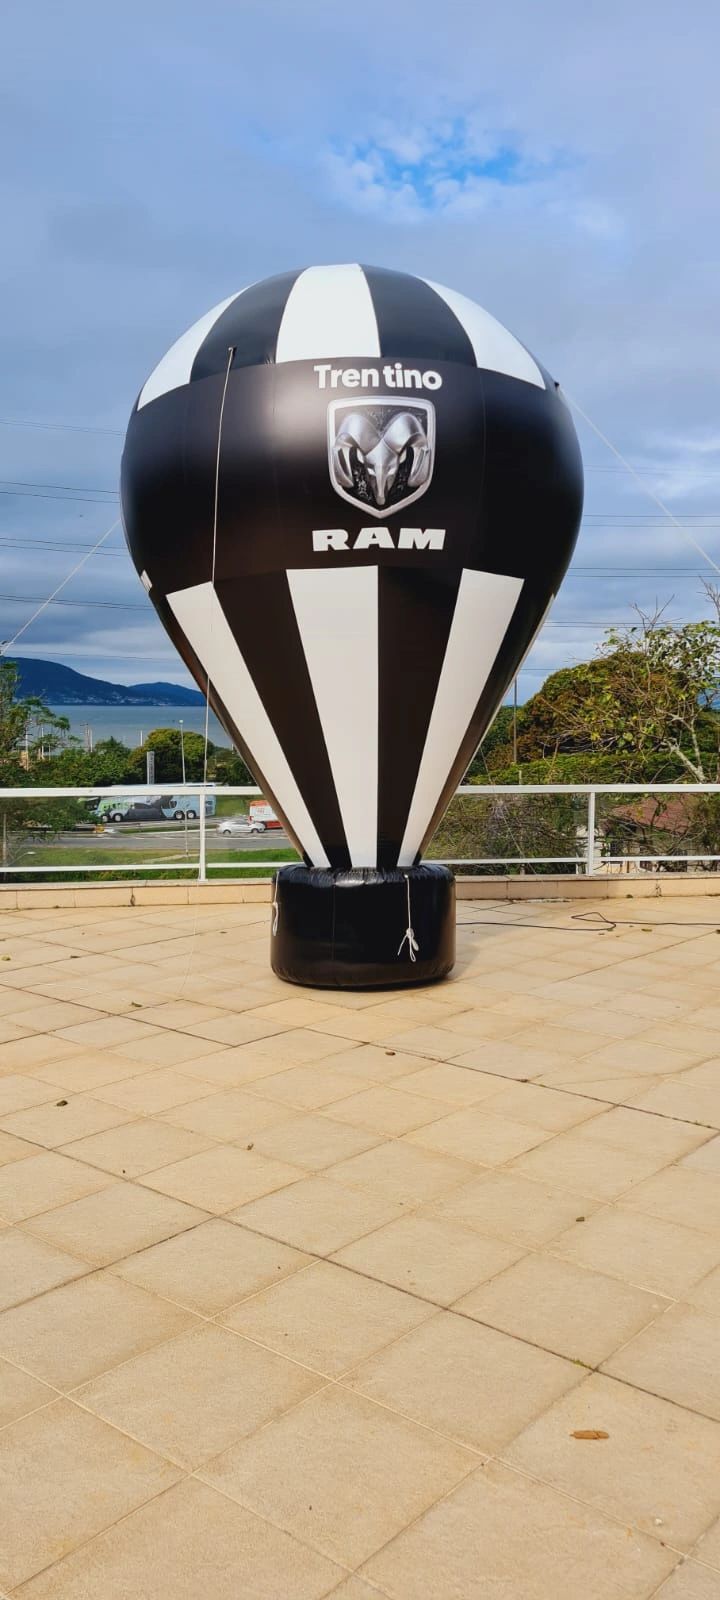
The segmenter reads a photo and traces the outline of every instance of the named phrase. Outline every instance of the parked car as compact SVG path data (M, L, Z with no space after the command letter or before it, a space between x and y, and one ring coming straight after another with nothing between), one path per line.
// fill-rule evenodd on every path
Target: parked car
M218 833L227 834L263 833L268 829L282 829L282 824L267 801L253 801L249 804L247 816L240 816L223 819L218 826Z
M256 821L248 816L238 816L230 818L225 818L218 824L217 833L223 835L257 834L265 831L265 824L261 821Z

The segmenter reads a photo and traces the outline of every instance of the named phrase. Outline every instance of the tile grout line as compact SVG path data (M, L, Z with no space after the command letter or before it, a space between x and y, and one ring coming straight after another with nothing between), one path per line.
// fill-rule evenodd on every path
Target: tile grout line
M460 1317L462 1320L496 1333L505 1338L512 1339L529 1348L541 1351L558 1359L578 1366L586 1375L595 1373L620 1383L625 1387L655 1395L655 1391L611 1373L604 1372L603 1368L606 1362L611 1360L637 1336L637 1331L621 1342L611 1354L595 1364L583 1362L568 1356L550 1347L515 1333L511 1333L497 1325L471 1315L460 1308L455 1301L447 1305L436 1301L413 1290L400 1288L394 1284L388 1284L382 1279L376 1278L359 1268L351 1267L347 1264L334 1259L333 1254L323 1255L304 1249L300 1252L313 1258L278 1281L278 1285L306 1271L312 1266L324 1262L372 1283L382 1283L386 1287L428 1306L434 1314L446 1313ZM190 1307L186 1302L177 1301L166 1295L159 1293L155 1290L143 1291L167 1304L173 1305L204 1324L222 1327L226 1332L230 1332L254 1345L266 1350L328 1382L336 1382L342 1384L362 1362L353 1364L337 1378L327 1375L292 1356L276 1350L272 1346L266 1345L259 1339L226 1326L220 1319L232 1311L235 1306L240 1306L265 1293L274 1286L275 1280L271 1280L269 1284L256 1290L216 1312L206 1313ZM120 1257L114 1262L98 1267L89 1263L87 1272L74 1279L69 1280L67 1285L60 1284L57 1288L69 1287L73 1282L82 1282L92 1277L107 1273L113 1277L118 1277L124 1282L132 1283L132 1279L128 1280L122 1278L122 1274L112 1271L126 1258ZM660 1296L669 1302L659 1310L657 1315L650 1318L639 1331L642 1332L663 1318L668 1312L686 1303L679 1297ZM210 1215L193 1223L189 1228L156 1243L161 1244L172 1238L181 1237L193 1232L210 1220L230 1220L234 1226L245 1228L247 1224L234 1222L233 1219L220 1217L216 1219ZM18 1309L55 1292L54 1289L47 1289L27 1298L14 1307L8 1307L9 1311ZM489 1278L481 1280L477 1287L483 1287L487 1284L491 1283L510 1268L500 1266ZM670 1404L679 1404L680 1408L694 1415L702 1416L709 1420L718 1420L694 1408L671 1400ZM380 1350L385 1353L398 1343L409 1337L409 1333L404 1333L391 1340L385 1345L380 1346ZM356 1243L370 1237L375 1233L381 1231L388 1224L382 1224L377 1228L370 1229L350 1243ZM287 1247L287 1241L276 1239L269 1235L259 1234L257 1230L251 1228L247 1230L260 1237ZM111 1367L104 1370L109 1373L116 1371L137 1357L133 1355ZM160 1339L157 1344L149 1347L155 1349L159 1345L172 1342L183 1334L171 1335L169 1339ZM523 1259L544 1253L531 1248L525 1250ZM75 1390L56 1390L57 1394L65 1398L72 1396ZM19 1366L19 1370L27 1371L29 1376L37 1378L37 1373ZM580 1264L582 1271L595 1272L594 1268L584 1267ZM647 1293L651 1292L646 1287L638 1285L630 1285L641 1288ZM79 1388L93 1379L89 1379L74 1388ZM657 1395L656 1397L667 1401L667 1396ZM147 1245L144 1250L151 1250L155 1245ZM15 1362L10 1360L9 1365L20 1366ZM40 1382L48 1381L41 1377ZM346 1247L339 1245L339 1250ZM295 1245L289 1248L300 1248ZM54 1389L55 1385L47 1385ZM142 1251L131 1254L145 1253Z
M143 1178L151 1176L153 1171L164 1171L166 1167L172 1167L190 1158L183 1156L165 1164L161 1169L151 1169L146 1173L131 1176L108 1173L106 1168L92 1168L95 1170L105 1172L108 1178L108 1182L98 1193L102 1193L107 1189L116 1187L119 1183L128 1183L138 1188L142 1188L146 1193L151 1193L169 1199L177 1198L160 1190L149 1184L143 1182ZM371 1186L364 1184L352 1184L336 1178L334 1179L328 1175L332 1170L332 1163L329 1168L323 1169L319 1172L309 1169L298 1168L298 1172L303 1176L292 1179L286 1184L282 1185L276 1190L268 1191L269 1194L282 1192L284 1188L292 1188L296 1182L306 1181L315 1177L327 1177L327 1181L335 1182L351 1192L364 1193L371 1193ZM623 1190L617 1195L608 1199L598 1195L589 1197L600 1202L592 1215L597 1216L604 1211L613 1210L618 1204L621 1211L623 1209L621 1203L625 1196L631 1194L633 1189L646 1179L639 1178L634 1180ZM61 1206L51 1205L29 1216L8 1221L11 1227L16 1227L25 1232L27 1224L33 1222L35 1218L47 1215L58 1209L62 1209L63 1204L73 1205L74 1201L62 1202ZM507 1162L491 1167L479 1167L477 1176L481 1178L485 1175L489 1177L494 1174L513 1173L512 1163L516 1158L511 1156ZM195 1227L217 1215L233 1222L237 1221L240 1227L248 1225L237 1219L229 1217L228 1212L239 1208L232 1206L224 1213L218 1213L207 1212L205 1216L189 1225L187 1229L178 1230L181 1234L192 1231ZM115 1263L109 1262L100 1264L90 1261L85 1257L75 1252L70 1247L64 1251L80 1262L87 1263L89 1270L102 1270L110 1267ZM478 1181L474 1178L468 1179L463 1178L451 1184L435 1198L441 1200L455 1190L463 1187L466 1182ZM433 1203L421 1199L411 1199L411 1204L401 1215L412 1215L425 1206ZM682 1297L669 1297L662 1291L650 1289L648 1285L643 1283L636 1283L633 1279L620 1281L628 1281L633 1286L649 1293L659 1293L663 1298L678 1299ZM553 1254L553 1243L567 1230L561 1227L557 1234L542 1242L541 1251L547 1249L549 1254ZM201 1154L211 1152L213 1148L226 1148L230 1149L239 1148L239 1144L225 1141L213 1141L206 1152L198 1152ZM380 1139L377 1145L371 1148L381 1148L383 1144L400 1143L404 1136L392 1136L388 1138ZM518 1238L517 1243L525 1246L525 1254L535 1254L539 1253L536 1246L532 1245L528 1246L527 1242ZM381 1224L376 1228L371 1228L367 1234L363 1234L348 1242L355 1243L375 1232L380 1230L388 1224ZM678 1164L674 1161L670 1161L662 1168L658 1169L658 1175L663 1171L673 1168ZM49 1150L44 1146L38 1146L38 1153L53 1154L59 1151ZM639 1215L662 1221L664 1219L655 1219L653 1213L640 1211ZM712 1230L697 1230L701 1237L711 1236ZM42 1235L35 1235L30 1227L27 1231L29 1237L42 1239ZM551 1144L553 1137L563 1136L550 1133L546 1142ZM475 1230L486 1238L495 1238L495 1235L482 1234L482 1230ZM152 1248L154 1243L161 1243L163 1240L158 1240L143 1248L148 1249ZM65 1156L65 1159L80 1161L82 1158ZM280 1244L288 1242L276 1237L275 1242ZM327 1259L327 1255L318 1254L316 1259ZM529 1176L525 1181L532 1182L539 1181ZM92 1198L92 1193L88 1196L81 1196L79 1200ZM151 1122L151 1115L144 1119L136 1119ZM708 1274L701 1274L698 1283ZM614 1145L603 1148L615 1149ZM251 1232L258 1232L258 1230L250 1228ZM568 1189L568 1195L575 1191ZM312 1250L304 1253L315 1254ZM39 1291L40 1294L52 1291ZM31 1296L27 1299L38 1298L35 1296ZM410 1293L413 1291L405 1290L403 1292ZM168 1238L177 1236L169 1234ZM337 1250L344 1248L341 1244ZM28 1301L17 1303L22 1305ZM204 1210L203 1206L196 1209ZM123 1257L117 1257L118 1262ZM137 1254L137 1250L130 1253ZM333 1255L336 1252L328 1252ZM565 1259L561 1255L559 1259ZM520 1174L521 1178L526 1175ZM254 1203L249 1200L248 1204ZM261 1234L262 1238L267 1236ZM18 1165L23 1165L21 1161ZM92 1162L87 1164L92 1166ZM260 1195L260 1199L265 1197ZM600 1274L606 1276L609 1274Z
M526 1080L509 1077L508 1082L520 1082L529 1081L538 1087L544 1087L555 1093L564 1093L576 1098L582 1098L592 1100L596 1103L607 1107L614 1103L602 1100L598 1097L586 1094L581 1091L571 1089L564 1085L545 1085L538 1083L536 1078ZM481 1067L476 1068L464 1067L456 1060L451 1057L440 1057L419 1050L411 1052L418 1057L437 1064L458 1066L460 1070L471 1071L476 1071L484 1076L497 1076L497 1075ZM382 1041L364 1040L350 1040L349 1044L345 1036L328 1034L323 1031L323 1037L339 1038L344 1041L348 1049L363 1047L371 1047L381 1048L385 1047ZM667 1116L668 1114L660 1112L654 1112L642 1107L628 1107L628 1109L637 1109L640 1114L665 1116L666 1120L683 1122L693 1126L707 1126L710 1132L717 1131L712 1124L700 1124L692 1122L688 1119ZM659 1074L662 1079L682 1076L684 1072L692 1070L696 1066L704 1064L702 1060L693 1062L684 1068L678 1068L669 1074ZM181 1029L166 1029L159 1025L159 1032L163 1034L177 1033L182 1037L188 1037ZM260 1036L261 1038L282 1037L282 1032L288 1032L293 1031L292 1025L284 1030L280 1023L281 1033ZM131 1082L133 1077L142 1076L149 1070L164 1070L162 1066L159 1068L151 1069L146 1068L137 1074L131 1075ZM234 1047L230 1045L224 1045L220 1042L219 1053L228 1048L244 1048L245 1046ZM481 1042L480 1048L492 1048L492 1041ZM290 1071L295 1066L306 1066L312 1063L299 1062L290 1065ZM207 1082L208 1080L195 1078L188 1072L187 1076L193 1081ZM117 1048L117 1053L122 1054L122 1045L115 1047L109 1047L110 1049ZM310 1032L316 1031L314 1026L311 1022L307 1027ZM249 1085L247 1091L252 1093L257 1092ZM110 1021L115 1013L106 1013ZM387 1087L387 1080L377 1080ZM182 1064L174 1070L179 1070L182 1076ZM517 1031L523 1031L524 1022ZM256 1041L247 1041L249 1047ZM452 1014L463 1015L463 1009L457 1013ZM260 1084L264 1080L257 1080ZM56 1036L61 1038L61 1033ZM99 1084L99 1088L105 1087ZM340 1102L329 1102L329 1104ZM466 1009L471 1010L472 1006ZM512 1042L512 1035L509 1040ZM498 1076L505 1076L503 1073ZM172 1004L172 1000L167 1003ZM463 1054L462 1050L458 1054ZM319 1058L320 1063L323 1058ZM349 1096L339 1098L348 1098ZM102 1046L98 1047L102 1050ZM592 1054L591 1050L588 1054Z
M625 1530L631 1531L640 1537L651 1540L679 1557L679 1565L688 1555L670 1541L664 1540L656 1533L634 1527L629 1530L627 1521L617 1514L597 1505L592 1499L584 1500L579 1495L559 1486L548 1479L506 1459L498 1453L494 1453L489 1459L507 1471L511 1471L518 1477L543 1486L573 1504L595 1512L604 1519ZM703 1537L716 1518L713 1516L712 1521L699 1537ZM666 1574L661 1583L666 1583L670 1574Z
M618 1204L632 1189L636 1185L630 1184L627 1190L623 1190L620 1195L616 1196L611 1201L604 1201L598 1208L598 1214L601 1214L605 1210ZM200 1317L203 1322L218 1325L220 1317L227 1313L232 1308L228 1307L223 1311L217 1312L209 1316L202 1313L194 1312L190 1312L191 1315ZM344 1380L350 1375L353 1369L351 1368L338 1379L327 1379L326 1374L325 1377L325 1383L320 1385L319 1389L314 1392L319 1393L324 1393L324 1388L328 1386L328 1383L337 1383L340 1387L347 1388L349 1387ZM643 1390L641 1386L620 1378L617 1378L612 1374L605 1373L602 1375L611 1381L623 1383L627 1387L638 1391L652 1394L655 1391L649 1390ZM427 1300L423 1296L415 1294L413 1297L419 1299L425 1303L433 1307L434 1311L447 1310L452 1310L454 1314L462 1316L466 1314L454 1310L454 1306L448 1307L442 1305L438 1305L436 1302ZM345 1267L345 1263L332 1260L332 1257L316 1255L312 1261L306 1263L297 1270L302 1273L307 1265L307 1267L314 1265L319 1260L324 1260L341 1267ZM327 1107L318 1108L303 1108L293 1108L294 1111L301 1116L308 1114L308 1109L312 1115L314 1113L321 1115L327 1114ZM663 1113L651 1113L648 1108L638 1108L634 1107L631 1109L635 1109L643 1111L647 1114L665 1116L665 1119L674 1122L685 1124L685 1119L674 1117L667 1117L667 1114ZM379 1140L378 1147L385 1143L398 1142L404 1136L388 1136L386 1135ZM234 1303L238 1304L242 1304L247 1300L251 1300L262 1294L266 1290L260 1289L252 1291L250 1295L243 1297L243 1300ZM420 1200L413 1204L412 1211L409 1211L405 1214L410 1215L415 1214L426 1203ZM386 1224L381 1224L379 1228L370 1229L367 1234L361 1235L360 1234L359 1239L366 1238L376 1232L381 1231ZM495 1168L481 1169L481 1170L505 1172L509 1164L507 1162L501 1164L499 1168ZM690 1066L689 1068L677 1069L675 1073L662 1075L664 1077L668 1077L673 1078L680 1075L685 1071L690 1070ZM254 1340L249 1336L240 1334L240 1338L248 1338L249 1342L257 1344L262 1348L271 1348L273 1347L263 1346L258 1340ZM436 1056L426 1056L425 1059L432 1063L440 1064L443 1059ZM195 1227L199 1227L203 1225L204 1219L193 1224L192 1228L181 1230L181 1234L187 1232L193 1231ZM678 1164L682 1157L677 1157L675 1160L667 1162L665 1169L659 1169L659 1171L672 1167ZM525 1246L525 1258L531 1257L536 1252L534 1248ZM706 1414L697 1412L692 1408L683 1406L678 1409L691 1412L691 1414L703 1416ZM673 1301L664 1308L657 1320L659 1321L661 1316L663 1316L667 1310L672 1309L673 1305L677 1304L677 1301ZM317 1175L313 1170L301 1169L303 1172L303 1176L311 1177ZM381 1282L384 1280L380 1279L373 1279L371 1275L360 1272L358 1275L368 1278L370 1281ZM547 1130L549 1135L548 1143L553 1136L561 1136L562 1130L557 1133L553 1130ZM502 1269L498 1269L498 1273L492 1274L490 1279L484 1281L489 1282L493 1281L499 1274L508 1269L504 1268ZM626 1347L636 1335L632 1335L630 1339L625 1341L618 1347L618 1351ZM381 1347L384 1351L392 1348L394 1344L398 1342L397 1340L391 1340L388 1346ZM282 1358L293 1362L294 1365L304 1366L304 1364L293 1360L293 1358L291 1357L286 1356ZM100 1271L105 1271L112 1272L112 1265L109 1264L108 1266L93 1270ZM707 1125L709 1139L717 1130L713 1129L712 1125ZM152 1113L137 1113L138 1118L146 1116L149 1121L152 1117ZM588 1371L602 1371L602 1364L600 1364L596 1367L588 1367ZM411 1291L399 1289L397 1285L391 1285L391 1287L398 1289L398 1292L410 1294L414 1293ZM598 1103L603 1106L612 1106L614 1102L599 1101ZM560 1092L573 1093L577 1095L580 1091L576 1091L564 1089L561 1088ZM427 1427L427 1425L416 1422L415 1419L410 1418L409 1420L412 1421L414 1426L423 1426ZM447 1115L447 1112L442 1112L440 1118L431 1119L430 1126L434 1121L441 1120L442 1116ZM71 1403L78 1404L81 1409L89 1410L89 1408L83 1408L80 1401L71 1400ZM533 1341L524 1340L520 1337L520 1342L533 1346ZM149 1188L149 1185L142 1185L142 1177L145 1175L137 1175L140 1180L140 1186ZM450 1439L455 1442L452 1436L441 1433L441 1437ZM520 1471L520 1475L523 1475L522 1470L510 1466L508 1470ZM517 1339L519 1336L512 1334L506 1334L503 1336ZM550 1091L556 1086L544 1085L538 1085L538 1087L547 1087ZM450 1114L452 1114L452 1111L466 1109L462 1107L452 1107ZM351 1188L355 1187L361 1189L366 1186L359 1185L357 1186L347 1185L345 1186ZM472 1450L473 1447L462 1444L461 1447L468 1450ZM237 1219L239 1227L247 1227L248 1225L241 1222ZM137 1182L137 1178L129 1178L124 1181ZM378 1041L366 1041L374 1046L378 1044ZM651 1318L649 1323L644 1326L649 1326L657 1319ZM122 1181L119 1175L113 1175L117 1181ZM387 1084L385 1080L378 1080L384 1085L382 1086L387 1087ZM478 1323L480 1319L472 1318L467 1319ZM492 1328L493 1324L481 1324L480 1325ZM613 1352L613 1355L604 1359L611 1360L617 1352ZM66 1398L62 1393L62 1391L57 1391L58 1395L64 1398ZM546 1241L545 1244L550 1248L552 1241ZM492 1459L496 1459L502 1461L502 1458L498 1456L493 1456ZM165 1030L168 1032L180 1032L183 1030ZM227 1214L224 1215L225 1220L232 1220L234 1223L236 1219L231 1219L227 1218ZM435 1433L439 1430L430 1428L428 1431ZM584 1098L589 1099L594 1099L595 1097L585 1095ZM584 1270L591 1271L596 1269L582 1267ZM664 1400L668 1404L667 1397L661 1396L660 1398ZM399 1340L409 1336L407 1335L400 1335ZM547 1347L541 1346L534 1346L535 1348L544 1349ZM311 1031L314 1029L312 1023L308 1025ZM352 1044L359 1044L362 1042L353 1040ZM225 1330L229 1332L237 1332L237 1330L229 1329ZM541 1478L535 1481L544 1482L548 1481ZM382 1402L378 1402L373 1400L372 1403L382 1405ZM398 1411L397 1415L403 1416L406 1414ZM336 1558L324 1556L326 1559L333 1560ZM174 1163L167 1163L164 1165L171 1166L176 1164ZM342 1102L330 1102L329 1105L341 1103ZM147 1249L153 1248L153 1244L145 1247ZM453 1488L447 1492L449 1494L454 1493ZM567 1496L566 1494L566 1498L574 1499L573 1495ZM256 1092L262 1093L261 1083L261 1079L259 1091ZM485 1069L466 1069L469 1070L480 1070L484 1072ZM46 1146L40 1146L40 1150L45 1150ZM304 1369L312 1372L315 1369L309 1368ZM222 1213L218 1219L219 1220L223 1220L223 1215ZM249 1231L253 1232L257 1232L257 1230L250 1228ZM681 1560L686 1559L680 1552ZM417 1055L421 1056L421 1052L413 1052ZM457 1063L451 1061L450 1065L457 1065ZM297 1063L298 1066L302 1066L306 1063ZM581 1500L579 1503L582 1505L587 1504ZM181 1303L171 1301L171 1304L179 1304ZM332 1035L324 1034L325 1037L332 1037ZM526 1476L533 1477L533 1474L525 1474ZM555 1490L556 1493L563 1493L563 1491ZM356 1269L346 1268L351 1272ZM671 1401L670 1403L674 1405L678 1402ZM558 1355L558 1352L553 1351L552 1354ZM294 1406L287 1409L292 1410L296 1408ZM379 1590L378 1593L384 1593L384 1590ZM278 1241L278 1243L286 1243L286 1241ZM420 1516L427 1514L424 1512L419 1514ZM693 1063L690 1065L696 1065L702 1063ZM331 1114L327 1120L332 1120ZM607 1148L617 1148L612 1145ZM260 1237L269 1237L266 1235L260 1235ZM504 1333L504 1330L495 1330L503 1333ZM128 1360L137 1359L132 1357L131 1356ZM636 1183L642 1181L639 1179L634 1182ZM519 1081L517 1080L509 1079L508 1081ZM253 1089L250 1089L249 1093L253 1093ZM190 1308L185 1307L183 1308L189 1311ZM365 1399L372 1399L368 1395ZM388 1407L389 1410L392 1411L393 1407ZM259 1514L254 1512L252 1514L256 1516ZM350 1390L351 1394L357 1391ZM393 1539L399 1536L394 1534ZM222 1145L226 1143L225 1141L221 1141ZM579 1379L578 1382L584 1381L583 1379ZM290 1535L290 1537L295 1538L295 1535ZM126 1363L120 1363L120 1366L124 1365ZM282 1415L288 1414L284 1412L280 1414ZM600 1513L603 1515L609 1515L606 1513ZM208 1080L200 1080L199 1081L205 1082ZM692 1124L688 1123L688 1125L698 1125L696 1124ZM291 1274L290 1277L295 1276L295 1274ZM51 1293L52 1290L44 1292ZM324 1376L325 1375L316 1374L318 1376ZM119 1052L122 1047L118 1047ZM153 1192L157 1193L159 1191L155 1190ZM652 1213L647 1213L647 1215L652 1215ZM158 1298L168 1298L162 1296ZM118 1368L108 1370L118 1370ZM70 1394L66 1397L70 1399ZM41 1407L35 1409L45 1409ZM227 1497L232 1499L232 1495ZM287 1529L282 1531L287 1533ZM320 1553L325 1555L325 1551ZM664 1578L661 1582L666 1582ZM287 1120L292 1121L291 1117ZM234 1147L231 1143L230 1148ZM588 1151L588 1155L590 1156L590 1151ZM352 1243L360 1241L351 1241ZM160 1341L161 1344L166 1341ZM49 1404L53 1403L52 1401L47 1403ZM507 1466L507 1463L501 1463ZM185 1158L177 1158L181 1160ZM292 1187L291 1183L288 1187ZM163 1241L158 1241L156 1242L160 1243ZM31 1415L34 1413L29 1413L27 1414ZM114 1426L113 1424L109 1424L110 1426ZM709 1568L707 1570L715 1570ZM340 1097L342 1099L347 1097ZM336 1181L341 1182L341 1180L337 1180ZM621 1282L627 1280L620 1280ZM271 1285L266 1287L273 1287ZM29 1302L22 1302L26 1304ZM259 1520L266 1520L262 1518ZM311 1066L313 1063L309 1063ZM349 1091L352 1093L355 1091ZM584 1264L578 1264L582 1266ZM284 1279L279 1281L285 1281ZM277 1354L279 1352L273 1352ZM564 1359L568 1359L566 1356ZM131 1434L129 1437L133 1437ZM193 1477L195 1474L191 1474ZM440 1503L439 1501L434 1503ZM132 1513L128 1513L130 1516ZM412 1524L408 1524L410 1527ZM387 1542L393 1542L392 1540ZM303 1541L297 1541L301 1543ZM298 1026L303 1026L302 1024ZM376 1130L371 1131L376 1132ZM75 1159L80 1159L79 1157ZM561 1232L565 1230L560 1230ZM343 1248L342 1246L338 1248ZM97 1413L92 1414L97 1415ZM125 1519L117 1519L121 1520Z

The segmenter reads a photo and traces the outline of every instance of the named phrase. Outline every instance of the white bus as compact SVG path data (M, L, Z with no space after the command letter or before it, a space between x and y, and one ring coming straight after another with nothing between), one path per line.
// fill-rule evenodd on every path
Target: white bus
M94 809L94 815L99 821L112 823L174 820L178 821L195 820L200 816L200 796L191 794L175 796L170 793L150 797L141 794L137 795L107 797L100 799ZM215 816L216 802L214 795L205 795L205 817Z

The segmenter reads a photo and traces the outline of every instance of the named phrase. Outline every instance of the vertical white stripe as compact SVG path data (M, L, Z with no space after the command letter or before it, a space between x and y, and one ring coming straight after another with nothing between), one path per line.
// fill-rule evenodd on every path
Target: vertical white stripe
M425 280L440 297L459 320L472 344L478 367L496 371L531 383L544 389L545 383L542 374L533 358L515 336L480 306L466 296L429 280Z
M289 585L335 785L352 865L359 868L377 865L378 762L378 568L357 568L345 570L327 569L297 570L288 572Z
M362 268L356 264L312 267L300 274L289 294L277 337L276 363L302 360L321 361L325 359L348 356L380 358L380 344L372 296Z
M554 602L555 594L552 594L544 611L537 624L525 651L516 669L511 682L515 682L522 672L525 663L542 629ZM504 689L495 707L478 747L480 751L504 702L506 690Z
M164 393L189 382L194 361L199 349L217 320L239 294L234 294L213 308L202 317L176 341L150 375L142 389L138 402L138 410Z
M247 743L289 823L314 865L328 868L329 861L275 732L212 585L206 583L167 595L168 603L196 654L209 674L210 680Z
M465 569L462 575L454 615L399 857L399 866L407 866L413 863L451 767L457 755L500 648L523 586L522 579Z

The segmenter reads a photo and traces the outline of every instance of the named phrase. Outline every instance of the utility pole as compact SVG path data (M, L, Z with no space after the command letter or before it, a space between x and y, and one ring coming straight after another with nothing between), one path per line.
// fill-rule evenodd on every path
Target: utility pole
M186 778L183 719L179 719L181 751L182 783L185 784ZM188 798L184 794L182 804L184 815L184 830L185 852L186 858L189 852L187 810ZM201 796L201 805L204 806L204 797Z
M513 722L512 726L513 748L513 763L517 766L518 757L517 740L517 711L518 707L517 700L517 677L515 677L513 684Z

